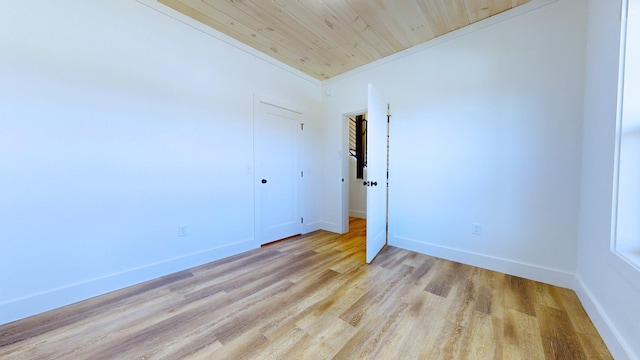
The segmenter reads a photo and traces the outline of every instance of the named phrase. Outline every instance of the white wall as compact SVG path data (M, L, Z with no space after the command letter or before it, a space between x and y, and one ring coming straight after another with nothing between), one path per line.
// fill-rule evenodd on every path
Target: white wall
M612 190L614 186L614 156L616 124L621 18L621 0L589 0L589 18L586 69L581 195L576 289L585 307L616 359L640 359L640 342L637 337L640 332L640 274L624 263L610 251L612 227Z
M586 4L578 0L563 0L532 11L541 1L523 7L524 14L514 17L508 14L432 42L419 51L324 82L324 90L333 90L333 96L324 98L328 127L324 134L327 147L326 165L324 216L328 224L340 224L339 162L334 156L340 149L342 114L366 107L366 85L372 82L391 103L389 213L390 244L446 258L564 286L571 286L576 263L581 147ZM472 235L472 223L482 224L482 236Z
M364 218L366 219L366 187L362 185L366 178L367 171L365 167L363 173L363 179L357 179L357 162L355 158L351 156L348 156L349 166L349 216L353 217Z
M292 103L312 114L318 112L321 92L315 81L259 58L241 46L236 48L132 1L91 2L63 0L54 3L28 0L0 3L0 273L0 324L257 246L253 241L252 100L254 92ZM440 256L562 285L570 281L577 267L577 292L616 358L639 358L640 279L609 255L611 224L620 0L590 0L586 73L584 67L586 5L580 0L561 1L512 18L513 11L434 41L408 56L400 55L323 83L335 95L323 98L323 130L312 115L306 122L305 178L319 182L307 184L303 211L311 230L321 226L337 232L341 229L342 115L366 108L366 84L373 81L392 103L391 148L391 243ZM484 226L480 237L470 235L472 222ZM177 238L177 225L188 225L188 237ZM583 73L586 83L583 121ZM519 9L530 8L541 0L535 0ZM322 129L322 144L314 139Z
M96 1L64 0L50 2L32 1L5 1L0 4L0 274L0 324L255 247L253 223L253 97L255 92L294 105L305 113L304 159L307 184L302 211L308 231L317 228L321 215L316 180L320 175L317 114L320 101L320 82L249 54L242 46L234 47L132 0ZM187 225L187 237L177 237L178 225Z

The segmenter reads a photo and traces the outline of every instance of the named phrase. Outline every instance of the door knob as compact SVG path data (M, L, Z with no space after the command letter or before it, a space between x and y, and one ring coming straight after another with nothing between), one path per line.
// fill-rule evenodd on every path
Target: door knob
M262 184L266 184L267 182L267 180L266 179L262 179L261 182Z
M377 181L375 182L372 181L371 184L371 186L377 186Z

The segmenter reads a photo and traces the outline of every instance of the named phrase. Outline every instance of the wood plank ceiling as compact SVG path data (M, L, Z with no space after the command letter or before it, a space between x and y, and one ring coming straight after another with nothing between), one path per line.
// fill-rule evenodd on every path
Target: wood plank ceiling
M303 0L157 0L176 10L319 80L325 80L371 62L420 44L447 33L523 4L531 0Z

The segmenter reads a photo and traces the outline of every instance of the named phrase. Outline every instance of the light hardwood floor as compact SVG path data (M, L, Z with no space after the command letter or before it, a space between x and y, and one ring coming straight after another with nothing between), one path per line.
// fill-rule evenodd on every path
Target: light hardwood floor
M364 221L351 219L351 233L342 236L321 231L275 244L151 281L0 327L0 359L363 359L608 359L612 358L573 291L391 247L385 249L371 265L364 264Z

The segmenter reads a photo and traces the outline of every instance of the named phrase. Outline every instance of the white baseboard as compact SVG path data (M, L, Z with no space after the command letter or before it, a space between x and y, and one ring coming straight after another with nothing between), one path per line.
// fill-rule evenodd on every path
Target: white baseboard
M323 222L318 222L319 226L319 229L325 230L331 232L341 234L339 233L343 233L339 224L330 222L322 221Z
M461 250L423 242L408 238L397 236L392 236L388 239L390 245L445 259L505 273L574 290L595 326L615 359L640 360L633 352L606 314L602 307L578 275L538 266Z
M625 341L604 311L602 307L582 280L580 276L576 274L575 278L574 289L583 306L612 355L615 359L619 359L640 360L633 353L631 349Z
M363 219L366 219L366 211L350 210L349 211L349 216Z
M558 270L491 256L484 254L470 252L462 250L424 242L395 235L389 237L389 245L390 245L445 259L504 273L524 278L542 282L566 288L573 288L575 278L574 274Z
M303 234L311 233L312 232L323 229L323 223L318 221L313 223L305 224L303 226Z
M54 309L143 282L233 255L256 248L255 239L248 239L231 244L150 264L97 278L77 283L8 301L0 304L0 325L11 322Z

